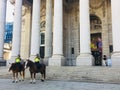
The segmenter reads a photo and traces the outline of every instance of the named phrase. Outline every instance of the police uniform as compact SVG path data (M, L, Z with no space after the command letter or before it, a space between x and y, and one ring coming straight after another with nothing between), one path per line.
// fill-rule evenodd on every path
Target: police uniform
M39 63L40 61L41 60L37 57L34 59L35 63Z
M40 58L38 57L37 56L34 60L35 63L38 69L40 68L40 64L39 61L40 63Z
M18 66L20 71L21 71L22 67L20 63L21 62L21 58L19 57L18 56L15 60L15 62Z
M16 58L15 61L16 63L20 63L21 62L20 58Z

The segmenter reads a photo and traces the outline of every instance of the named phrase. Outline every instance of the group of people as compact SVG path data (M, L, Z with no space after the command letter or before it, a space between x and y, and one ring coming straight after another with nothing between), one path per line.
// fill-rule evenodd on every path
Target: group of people
M15 57L15 63L18 64L19 68L22 68L21 62L21 58L20 53L17 57L16 59ZM37 67L39 67L40 62L40 58L38 53L34 59L34 61Z
M34 59L34 61L37 67L39 67L40 62L40 58L38 53ZM19 65L20 69L21 67L21 56L19 54L18 56L15 60L15 63ZM107 59L108 59L106 55L103 55L103 59L104 61L106 66L108 66L108 62Z
M91 42L91 47L92 55L94 56L95 60L98 60L99 57L101 57L100 60L104 60L105 65L107 66L111 66L111 62L112 64L111 60L112 59L110 59L105 55L102 56L102 41L100 37L96 38L98 39L93 38ZM101 63L102 65L102 62Z
M97 51L102 52L102 42L101 38L97 38L97 40L93 38L91 42L91 51Z

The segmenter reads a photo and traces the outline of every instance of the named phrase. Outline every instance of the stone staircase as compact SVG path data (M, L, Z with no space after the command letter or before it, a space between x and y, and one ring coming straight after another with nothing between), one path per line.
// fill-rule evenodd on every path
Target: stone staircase
M64 66L60 67L52 66L47 66L46 75L46 79L49 80L55 80L70 81L78 81L93 82L111 83L120 83L120 65L119 67L115 67L111 66L113 67L99 66ZM4 68L6 67L2 68L1 66L0 71L0 78L12 78L12 72L8 72L8 67ZM25 75L26 79L30 79L30 76L29 69L27 69ZM37 79L40 79L40 74L37 74Z
M97 66L74 66L68 67L70 66L65 67L67 66L61 67L49 67L51 66L47 67L47 79L54 80L60 80L75 81L81 81L94 82L98 82L113 83L120 83L120 67L113 67Z

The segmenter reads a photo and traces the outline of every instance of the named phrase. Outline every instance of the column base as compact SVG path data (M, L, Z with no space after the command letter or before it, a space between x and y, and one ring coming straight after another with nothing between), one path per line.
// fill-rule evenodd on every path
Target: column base
M77 57L76 62L76 66L82 66L89 65L87 66L92 65L93 65L94 59L92 55L90 54L81 54Z
M114 53L111 55L112 65L113 66L120 66L120 52L116 53Z
M51 59L50 57L49 60L48 65L51 66L64 66L65 64L65 60L64 56L60 55L53 55Z

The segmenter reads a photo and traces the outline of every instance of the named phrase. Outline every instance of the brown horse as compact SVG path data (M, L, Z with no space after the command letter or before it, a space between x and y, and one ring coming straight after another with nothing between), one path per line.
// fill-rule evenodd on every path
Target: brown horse
M18 73L19 73L21 77L22 81L24 81L25 75L25 62L21 63L23 64L13 63L12 63L9 69L9 73L11 70L13 74L13 83L15 83L16 82L17 84L18 80ZM19 82L20 81L21 81L20 79Z
M36 81L36 73L41 73L42 78L41 81L45 81L44 80L46 76L46 65L42 63L40 64L39 65L39 69L34 62L30 60L27 60L26 63L26 68L29 67L30 75L31 75L31 79L30 83L35 83ZM34 78L33 76L34 74Z

